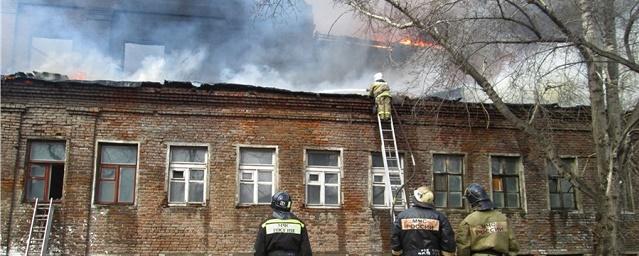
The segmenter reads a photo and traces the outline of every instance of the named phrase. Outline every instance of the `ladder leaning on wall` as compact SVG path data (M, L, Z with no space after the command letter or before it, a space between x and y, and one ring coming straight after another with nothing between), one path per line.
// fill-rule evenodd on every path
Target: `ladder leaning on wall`
M33 214L25 252L25 256L32 255L47 255L48 249L48 243L51 231L54 208L52 203L54 198L49 199L49 204L38 203L38 198L35 199Z
M397 210L405 210L408 206L406 199L405 201L403 167L399 155L396 138L395 129L392 116L392 114L388 120L382 120L378 114L377 116L381 145L381 152L384 170L384 182L385 186L384 193L385 202L389 204L391 217L393 222L395 221L395 214ZM390 163L395 163L394 165L398 169L399 177L399 184L394 184L391 181L391 176L389 167ZM400 191L393 191L393 186L397 187ZM399 209L395 206L396 204L400 205ZM397 195L402 195L398 199Z

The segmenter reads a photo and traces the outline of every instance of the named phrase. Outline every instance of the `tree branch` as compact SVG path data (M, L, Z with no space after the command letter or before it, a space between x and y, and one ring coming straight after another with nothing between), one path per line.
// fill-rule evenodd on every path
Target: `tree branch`
M360 4L353 1L349 1L345 3L350 6L351 6L361 13L373 19L384 22L387 24L399 29L404 29L409 28L414 26L413 22L402 23L396 22L385 16L376 14L371 11L367 8L364 7Z

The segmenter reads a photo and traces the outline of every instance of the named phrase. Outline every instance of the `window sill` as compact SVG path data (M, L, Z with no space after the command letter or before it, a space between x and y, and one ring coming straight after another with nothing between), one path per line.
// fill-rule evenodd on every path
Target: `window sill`
M270 203L261 203L257 204L237 204L236 203L235 208L244 208L259 207L270 206Z
M306 204L302 207L309 209L341 209L341 205L310 205Z
M118 208L126 208L134 210L138 208L137 207L135 204L103 204L93 203L92 206L92 208L97 209Z
M170 203L166 206L171 207L175 207L175 208L179 207L191 207L195 208L206 207L206 203Z

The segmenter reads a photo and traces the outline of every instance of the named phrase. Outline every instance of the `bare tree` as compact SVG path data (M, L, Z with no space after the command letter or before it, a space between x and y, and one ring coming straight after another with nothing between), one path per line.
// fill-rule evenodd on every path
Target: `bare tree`
M636 57L639 30L636 25L639 14L639 2L620 0L572 0L566 1L530 0L336 0L347 5L365 18L385 24L387 29L417 32L435 43L428 58L421 56L412 60L412 64L430 72L437 70L450 73L437 75L438 79L447 78L453 84L473 84L479 86L502 115L514 125L540 144L550 162L580 191L595 202L596 227L594 233L596 255L618 255L624 246L619 237L621 209L620 190L623 180L636 164L631 152L636 152L636 140L631 139L632 132L637 132L639 119L639 102L623 95L636 93L639 68ZM560 159L557 148L545 128L516 115L505 102L510 96L508 88L527 89L532 92L530 99L541 106L544 93L563 88L563 92L582 92L584 102L590 105L596 170L592 183L579 172L567 168ZM449 66L454 66L461 75L451 75ZM433 70L433 64L441 67Z

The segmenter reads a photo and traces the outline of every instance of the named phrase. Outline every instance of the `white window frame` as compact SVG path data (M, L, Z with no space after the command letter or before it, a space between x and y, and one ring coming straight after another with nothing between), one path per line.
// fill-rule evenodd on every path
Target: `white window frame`
M519 180L520 208L498 208L499 210L514 211L522 211L527 212L527 208L525 188L525 179L523 161L523 157L519 154L505 153L500 154L488 154L488 163L489 189L489 196L494 203L493 194L493 185L492 162L492 157L518 157L518 168L517 173Z
M278 181L278 146L262 145L236 145L236 153L237 157L236 161L237 165L236 180L236 205L239 206L262 205L270 205L270 200L267 202L259 202L258 191L259 185L271 185L271 196L277 191ZM243 149L273 149L272 160L272 165L241 165L241 153ZM249 203L241 202L241 184L253 184L253 201ZM271 171L271 182L258 181L260 171ZM252 177L250 180L243 180L242 174L246 173L250 173Z
M388 209L391 207L391 203L385 196L383 205L374 203L373 187L383 187L385 190L385 172L384 167L373 167L373 154L380 154L381 158L381 152L372 152L369 157L370 157L370 189L369 187L370 195L370 199L369 199L371 207L378 209ZM400 153L400 168L394 167L389 167L389 175L394 175L392 174L403 176L404 174L404 155ZM406 201L404 193L400 193L402 197L400 204L396 204L395 207L403 207ZM379 182L375 182L375 176L381 176L382 180ZM396 187L398 188L402 185L391 185L391 188Z
M140 154L141 146L139 141L108 140L99 139L95 141L94 150L94 166L92 183L91 202L91 207L93 208L109 206L128 206L137 207L138 202L137 198L138 192L140 185L140 170L139 166L141 161L140 158ZM96 201L97 179L98 173L100 170L100 165L99 161L100 153L100 144L123 144L136 145L137 149L137 156L135 184L133 204L122 205L110 204L107 205L103 204L98 204Z
M167 143L167 149L166 160L167 164L166 183L165 187L166 197L169 206L205 205L207 203L209 172L208 166L210 157L210 145L206 144L182 143ZM171 147L202 147L206 148L205 159L203 163L197 163L179 162L171 163ZM170 202L171 184L173 180L173 170L183 171L183 175L184 189L184 202ZM191 182L202 183L204 188L202 202L188 202L189 187ZM204 170L203 181L190 181L190 170Z
M340 208L342 204L343 198L341 187L343 176L343 149L339 148L309 148L304 150L304 161L305 169L304 173L305 201L305 205L310 208ZM338 161L337 166L309 166L308 161L308 151L315 151L338 152ZM310 204L308 198L308 185L313 185L320 186L320 204ZM337 187L337 204L327 204L325 201L325 186ZM325 184L325 175L330 173L331 174L337 174L337 184ZM310 175L318 175L319 177L318 181L310 181Z

